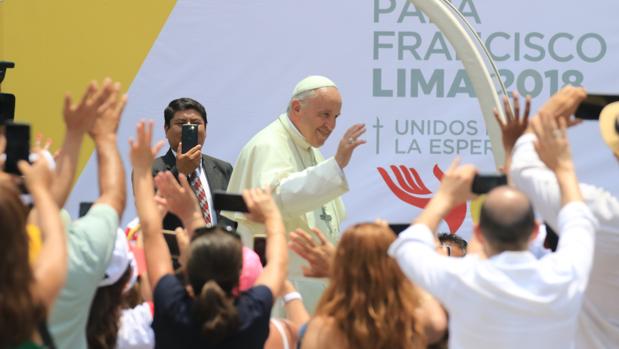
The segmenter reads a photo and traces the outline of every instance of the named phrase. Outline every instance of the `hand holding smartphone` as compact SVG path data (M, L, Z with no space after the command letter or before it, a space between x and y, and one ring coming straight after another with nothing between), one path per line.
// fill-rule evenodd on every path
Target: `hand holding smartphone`
M186 153L198 144L198 125L194 124L183 124L182 127L181 141L182 145L182 154Z
M614 102L619 101L619 95L611 95L593 94L589 94L585 100L579 106L574 114L576 118L586 120L599 120L602 109L607 105Z
M507 176L503 174L476 174L473 181L471 190L473 194L485 194L497 187L507 184Z

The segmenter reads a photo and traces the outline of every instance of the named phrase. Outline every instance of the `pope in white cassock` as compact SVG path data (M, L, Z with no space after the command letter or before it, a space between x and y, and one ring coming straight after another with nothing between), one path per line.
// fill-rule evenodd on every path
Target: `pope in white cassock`
M322 76L309 76L298 83L295 87L286 113L281 114L276 120L256 134L243 148L235 165L228 187L228 192L241 192L245 189L270 186L280 209L288 232L300 228L308 232L310 228L319 228L333 243L338 238L340 225L345 216L345 210L340 196L349 189L343 170L350 160L354 149L366 141L357 138L366 131L364 124L356 124L346 131L340 142L335 156L325 160L318 148L322 146L336 126L342 103L339 91L331 80ZM289 278L302 295L306 306L312 312L324 288L324 281L303 277L301 269L302 259L292 252L289 256ZM238 230L246 246L252 246L254 236L264 234L264 226L249 222L242 213L223 213L239 223Z

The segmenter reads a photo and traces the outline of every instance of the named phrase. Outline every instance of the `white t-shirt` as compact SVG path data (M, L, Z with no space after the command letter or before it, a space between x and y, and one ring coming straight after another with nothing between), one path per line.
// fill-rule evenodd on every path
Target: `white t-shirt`
M123 310L117 341L117 349L152 349L155 345L155 339L153 330L151 326L153 318L149 303L142 303L134 308Z

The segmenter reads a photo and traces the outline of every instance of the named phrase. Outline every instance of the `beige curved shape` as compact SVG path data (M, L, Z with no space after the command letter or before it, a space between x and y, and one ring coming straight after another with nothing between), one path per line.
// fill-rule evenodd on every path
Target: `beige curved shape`
M501 131L494 118L493 108L497 108L502 119L504 119L500 100L488 69L477 47L464 27L442 0L410 0L417 8L427 15L445 36L454 48L470 79L477 97L484 119L486 127L492 146L492 150L496 166L502 166L504 159L504 153L501 138Z

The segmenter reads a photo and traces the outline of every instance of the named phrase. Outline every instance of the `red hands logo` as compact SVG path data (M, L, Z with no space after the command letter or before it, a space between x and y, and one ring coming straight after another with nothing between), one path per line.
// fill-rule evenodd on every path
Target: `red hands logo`
M390 167L397 182L397 184L393 181L387 170L381 167L376 168L392 192L400 199L405 202L416 207L423 209L430 200L430 197L419 197L419 195L427 195L432 193L426 186L416 170L413 168L408 168L404 165L397 166L391 165ZM456 233L462 224L466 215L467 204L464 203L451 210L444 220L445 220L452 234ZM436 163L433 169L434 175L440 182L443 176L443 172Z

